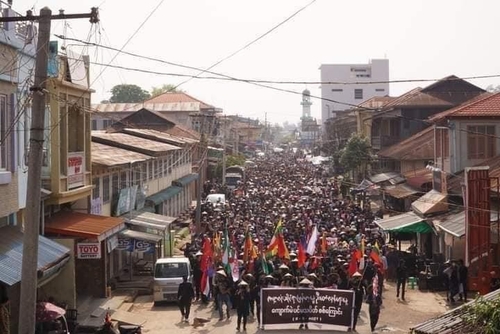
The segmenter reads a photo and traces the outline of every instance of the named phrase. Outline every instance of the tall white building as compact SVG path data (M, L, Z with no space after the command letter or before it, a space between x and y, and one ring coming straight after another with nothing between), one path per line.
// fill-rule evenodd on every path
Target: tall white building
M323 84L321 87L322 107L322 127L328 118L332 117L336 117L336 111L346 110L352 107L348 105L357 105L375 96L385 96L389 94L389 59L373 59L367 64L322 64L320 67L322 82L337 82L337 84ZM386 83L364 84L366 82L382 82ZM342 83L349 83L347 85Z

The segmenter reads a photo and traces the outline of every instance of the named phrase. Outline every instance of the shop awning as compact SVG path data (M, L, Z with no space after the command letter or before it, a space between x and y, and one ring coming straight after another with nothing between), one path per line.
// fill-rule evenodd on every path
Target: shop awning
M184 187L190 184L194 181L198 179L198 174L194 173L183 176L183 177L173 181L172 184L174 186L180 187Z
M384 192L392 197L399 199L406 198L412 195L418 194L420 191L412 187L407 184L397 184L399 185L386 187L384 190Z
M401 183L405 181L405 178L398 173L394 172L389 172L385 173L382 173L374 175L369 177L370 181L376 184L388 181L392 184L396 184Z
M459 238L465 235L465 211L458 212L452 212L437 216L433 218L433 223L440 229L447 233L451 234L451 235Z
M381 228L386 231L400 233L429 233L433 232L432 227L422 218L413 212L409 212L379 220L376 220L375 223Z
M425 215L433 213L444 212L448 211L447 196L435 190L431 190L421 197L412 203L412 210L422 215Z
M171 198L180 193L183 189L182 187L172 186L169 187L157 193L146 198L146 202L147 201L153 202L156 205L160 204L166 200L170 199Z
M7 226L0 229L0 235L2 236L0 240L0 281L10 286L20 282L21 278L23 250L23 234L17 227ZM69 249L43 236L39 236L38 241L39 246L38 255L38 274L39 284L51 276L58 273L60 269L68 262L70 255Z
M125 228L125 224L123 218L119 217L112 217L73 212L59 212L46 220L45 228L45 232L51 234L69 236L92 239L96 239L100 242L119 232Z
M155 213L134 211L124 216L124 217L129 224L131 225L163 231L170 229L170 225L178 218L156 214Z
M127 238L156 243L160 242L162 240L162 236L157 235L138 231L130 230L131 229L126 229L121 232L120 233L120 237Z

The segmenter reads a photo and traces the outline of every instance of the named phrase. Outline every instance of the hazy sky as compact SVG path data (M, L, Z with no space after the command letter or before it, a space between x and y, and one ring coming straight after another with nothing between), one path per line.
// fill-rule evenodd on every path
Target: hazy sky
M317 0L314 4L264 38L232 58L211 70L238 78L298 81L319 81L320 75L318 68L323 63L364 63L373 58L388 58L390 62L390 80L439 78L452 74L464 77L483 75L500 74L500 48L498 40L500 1L496 0L376 0ZM123 50L191 66L205 68L225 57L268 30L306 4L311 0L165 0ZM101 23L93 29L87 19L53 22L52 32L86 40L120 49L158 4L158 0L129 1L121 0L13 0L13 9L22 13L34 6L36 13L44 6L48 6L55 12L62 8L68 13L89 12L91 6L99 6ZM300 96L276 91L244 83L194 79L180 87L195 97L223 109L227 114L237 114L263 119L266 111L270 122L298 121L301 114ZM179 84L184 78L147 74L107 68L94 84L94 103L110 97L109 91L114 85L123 83L136 84L147 90L164 83ZM112 64L162 72L192 74L196 72L119 54ZM92 47L87 51L92 61L108 64L116 52ZM417 86L424 86L431 83L390 84L391 95L397 95ZM490 84L500 84L499 77L472 81L483 88ZM320 100L313 100L312 115L320 118ZM275 86L301 92L306 84ZM320 96L319 84L307 86L313 95ZM91 81L104 69L93 64Z

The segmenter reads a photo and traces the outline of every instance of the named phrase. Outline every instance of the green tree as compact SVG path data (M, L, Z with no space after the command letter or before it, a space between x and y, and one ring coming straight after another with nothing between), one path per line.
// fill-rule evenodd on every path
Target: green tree
M185 91L176 88L176 85L170 84L165 84L159 87L152 87L151 93L151 97L155 97L167 92L177 93L179 92L183 92Z
M129 84L121 84L113 87L111 90L112 95L109 100L112 103L132 103L141 102L150 98L150 94L137 85Z
M353 134L349 139L345 147L341 150L340 159L340 163L344 168L346 170L354 173L355 177L361 174L361 177L364 177L366 172L367 166L371 163L372 159L371 151L371 147L367 138L358 134Z
M465 328L461 331L456 333L483 334L493 334L500 333L500 299L487 300L482 298L477 298L473 304L464 306L464 314L462 318L465 324Z

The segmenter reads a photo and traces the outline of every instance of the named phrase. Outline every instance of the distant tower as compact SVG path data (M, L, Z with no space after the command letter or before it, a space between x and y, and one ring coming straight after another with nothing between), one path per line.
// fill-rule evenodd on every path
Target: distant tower
M306 120L311 119L311 106L312 104L310 95L310 91L307 89L305 89L302 93L302 100L301 104L303 107L302 116L302 120Z

